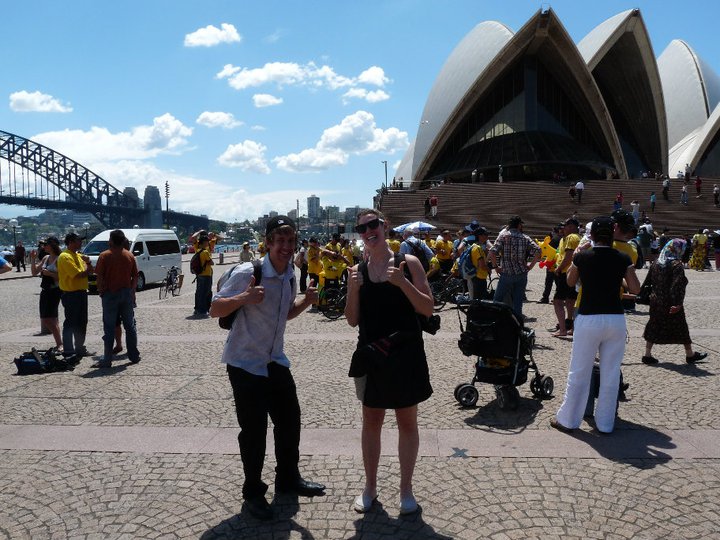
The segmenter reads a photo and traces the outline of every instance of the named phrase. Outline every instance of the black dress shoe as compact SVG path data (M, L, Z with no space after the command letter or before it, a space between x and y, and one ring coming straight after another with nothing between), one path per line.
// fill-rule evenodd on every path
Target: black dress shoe
M245 500L244 507L253 517L259 520L266 521L273 519L274 516L272 508L263 495L257 495L259 496L252 497Z
M326 486L322 484L305 480L301 478L294 482L288 483L276 483L275 487L277 493L290 493L305 497L324 496L325 492Z

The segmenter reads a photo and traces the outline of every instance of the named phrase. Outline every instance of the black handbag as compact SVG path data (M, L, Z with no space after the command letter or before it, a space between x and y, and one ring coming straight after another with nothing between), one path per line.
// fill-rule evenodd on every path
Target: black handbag
M650 296L652 292L652 282L650 278L650 273L648 273L635 299L636 304L649 305L650 301Z
M414 332L403 332L397 331L386 337L381 338L362 346L359 346L353 353L348 374L349 377L361 377L366 375L376 367L391 360L393 355L412 339L416 339L419 336Z

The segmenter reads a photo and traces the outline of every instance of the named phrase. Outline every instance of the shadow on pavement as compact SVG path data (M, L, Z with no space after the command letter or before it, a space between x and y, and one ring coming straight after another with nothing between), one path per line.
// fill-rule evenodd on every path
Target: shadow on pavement
M480 429L487 428L510 430L515 434L524 431L527 427L535 422L538 412L544 408L543 400L520 397L518 408L514 410L502 410L499 406L492 385L479 385L480 395L480 400L486 399L490 401L480 405L475 411L474 415L465 419L465 423L469 426Z
M240 513L226 519L211 528L200 536L200 540L211 540L269 538L283 540L297 537L299 532L300 538L308 540L314 540L315 536L305 528L301 526L292 519L297 513L299 509L299 504L297 496L291 495L276 495L271 503L275 514L274 520L268 522L257 520L244 510Z
M391 517L380 502L376 502L370 511L365 514L359 519L355 520L354 524L356 531L354 535L348 538L353 540L383 538L394 538L451 540L452 537L439 534L422 519L422 506L416 514L405 516Z
M623 420L618 419L613 433L609 435L600 433L595 430L591 432L576 429L570 436L589 445L602 456L613 461L630 465L640 469L648 469L671 461L672 457L660 449L676 449L676 444L672 442L672 438L666 434L651 428Z
M667 369L667 370L675 372L679 374L691 377L704 377L715 376L715 374L700 367L702 362L697 362L692 364L684 363L664 362L664 361L650 367Z
M92 368L92 370L80 376L83 378L89 379L107 376L110 376L121 373L127 369L127 364L123 364L119 365L115 365L109 368Z

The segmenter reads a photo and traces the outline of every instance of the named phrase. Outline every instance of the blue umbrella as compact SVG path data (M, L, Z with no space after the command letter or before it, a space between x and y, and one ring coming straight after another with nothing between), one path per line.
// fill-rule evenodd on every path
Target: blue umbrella
M393 229L396 232L403 232L408 229L415 231L426 232L436 228L434 225L425 222L419 221L415 221L398 226Z

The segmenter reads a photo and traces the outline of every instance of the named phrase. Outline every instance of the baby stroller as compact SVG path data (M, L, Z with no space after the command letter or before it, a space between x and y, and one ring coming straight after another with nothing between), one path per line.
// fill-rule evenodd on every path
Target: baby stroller
M455 399L464 407L472 407L477 403L479 394L474 384L478 382L493 384L500 409L516 410L519 404L519 393L516 387L525 383L528 378L528 371L535 371L529 387L535 397L542 398L551 398L554 388L554 382L552 378L541 373L533 359L532 354L535 338L534 330L524 327L515 314L510 306L504 303L482 300L472 302L465 306L458 306L459 311L465 313L467 320L465 329L458 311L461 335L458 345L464 356L478 356L472 382L459 384L454 391Z

